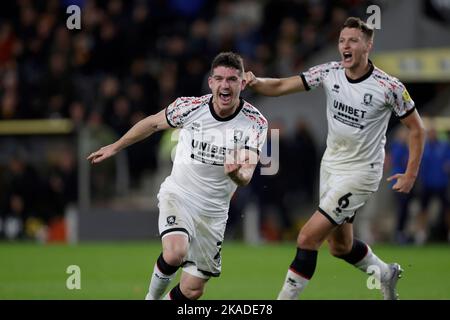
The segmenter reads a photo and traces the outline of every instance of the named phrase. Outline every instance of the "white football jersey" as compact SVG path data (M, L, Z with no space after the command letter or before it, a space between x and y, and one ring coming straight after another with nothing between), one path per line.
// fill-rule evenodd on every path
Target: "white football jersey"
M321 162L332 172L337 173L344 171L370 171L381 176L385 155L384 147L386 140L385 134L392 111L399 118L405 117L415 110L414 103L403 84L396 78L389 75L377 68L370 62L371 67L368 73L359 79L353 80L345 76L345 70L340 62L332 62L312 67L300 75L307 91L321 86L325 89L327 101L327 114L328 126L327 147Z
M261 113L253 106L241 98L238 108L235 113L225 118L221 118L215 113L212 103L212 94L199 97L180 97L166 108L166 117L169 124L173 127L181 128L173 166L171 174L164 182L161 187L161 191L167 190L176 193L194 203L202 212L200 213L208 216L227 215L231 197L238 186L224 173L224 164L226 153L238 149L244 148L253 150L259 154L264 144L267 133L267 121Z

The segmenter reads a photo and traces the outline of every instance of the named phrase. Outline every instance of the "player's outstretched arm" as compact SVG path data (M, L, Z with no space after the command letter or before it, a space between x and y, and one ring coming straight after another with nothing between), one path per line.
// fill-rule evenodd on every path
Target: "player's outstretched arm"
M137 123L125 134L118 140L112 144L105 146L94 152L90 154L87 158L93 164L98 163L108 158L113 156L121 150L135 143L148 137L154 133L161 130L170 128L165 115L165 110L163 110L158 113L147 117L143 119Z
M285 95L297 92L306 91L302 80L300 76L294 76L286 78L264 78L256 77L250 70L244 74L244 78L248 86L255 91L260 94L267 96L278 96Z
M409 140L408 144L409 150L409 155L407 167L405 173L401 174L399 173L392 176L387 179L389 181L397 179L397 182L393 185L392 189L398 192L409 193L413 186L417 177L419 170L425 143L425 127L416 109L411 114L401 120L401 121L409 130Z
M224 165L224 170L225 174L229 176L238 186L246 186L250 182L258 162L259 158L256 152L246 149L240 149L238 154L236 154L232 157L227 157L226 161Z

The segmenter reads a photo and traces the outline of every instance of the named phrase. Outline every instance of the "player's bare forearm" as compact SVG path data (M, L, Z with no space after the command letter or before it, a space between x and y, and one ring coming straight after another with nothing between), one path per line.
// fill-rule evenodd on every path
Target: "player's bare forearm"
M412 177L416 178L418 174L424 148L425 139L425 135L423 132L419 132L416 130L410 131L409 142L409 156L407 168L405 174Z
M165 111L163 110L157 114L153 115L141 120L137 123L124 135L118 140L112 144L105 146L94 152L89 155L86 159L94 163L98 163L108 158L113 156L121 150L135 143L148 137L152 134L160 130L170 128L165 117Z
M124 135L115 143L118 150L119 151L129 146L150 136L154 133L160 130L167 128L162 125L157 119L158 115L153 115L148 117L141 120L137 123Z
M224 165L224 170L225 174L229 176L238 186L245 186L250 182L259 159L258 153L248 149L241 149L227 155L226 161Z
M408 127L409 131L409 140L408 144L409 150L409 155L407 167L405 174L406 175L416 178L418 174L423 153L424 149L425 142L425 138L426 134L424 125L420 117L416 111L409 116L402 122Z
M246 72L245 77L248 86L255 91L260 94L267 96L274 96L274 97L293 93L303 91L305 90L303 83L300 76L296 76L285 78L263 78L257 77L251 72Z
M402 123L408 127L409 131L409 140L408 144L409 150L409 155L407 167L405 173L398 173L388 178L388 182L395 179L398 181L393 185L392 189L398 192L409 193L413 187L418 174L423 153L425 141L425 129L422 121L416 110L414 112L402 120Z
M227 173L230 178L239 186L245 186L249 184L253 175L256 165L246 164L242 164L244 165L233 165L236 166L234 170L230 171Z

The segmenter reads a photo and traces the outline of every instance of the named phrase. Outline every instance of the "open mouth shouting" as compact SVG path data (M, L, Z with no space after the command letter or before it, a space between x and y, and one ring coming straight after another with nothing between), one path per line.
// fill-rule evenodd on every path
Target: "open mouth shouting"
M349 63L352 61L352 53L347 51L345 53L344 51L342 55L343 57L343 61Z
M352 59L352 53L347 51L348 52L343 52L343 60L346 62L350 62Z
M219 97L220 101L224 104L228 104L230 103L232 99L232 95L230 91L224 90L219 92Z

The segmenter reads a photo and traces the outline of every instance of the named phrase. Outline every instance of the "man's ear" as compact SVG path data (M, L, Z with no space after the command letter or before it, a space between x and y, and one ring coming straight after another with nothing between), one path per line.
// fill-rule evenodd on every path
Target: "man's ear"
M209 76L208 79L208 85L211 90L212 90L212 80L213 80L211 76Z
M244 90L247 84L247 81L244 79L242 79L241 86L241 90Z
M368 52L372 52L371 51L373 47L373 41L371 40L369 40L367 45L368 51Z

